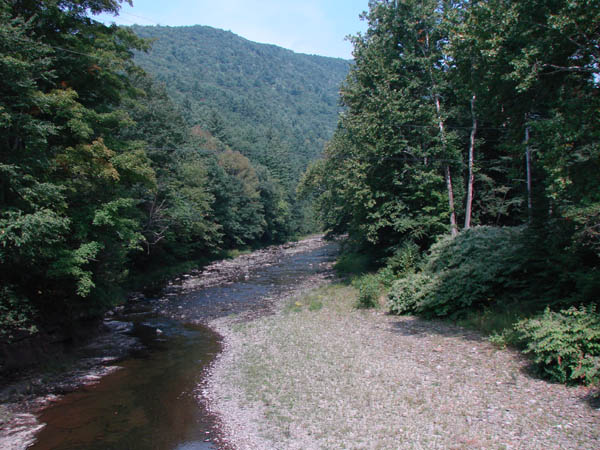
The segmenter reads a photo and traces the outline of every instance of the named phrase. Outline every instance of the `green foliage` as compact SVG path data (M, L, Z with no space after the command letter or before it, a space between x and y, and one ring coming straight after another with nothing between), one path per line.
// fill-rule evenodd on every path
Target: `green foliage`
M526 257L522 251L522 242L523 228L505 228L477 227L465 231L455 238L445 236L432 246L423 272L431 277L432 283L427 292L421 299L418 305L418 311L430 315L440 316L457 315L466 310L493 304L497 298L508 298L524 286L523 273Z
M49 250L64 240L64 234L68 228L70 222L68 218L62 217L54 211L47 209L42 209L29 213L11 208L0 213L0 262L7 262L13 258L18 259L42 257L49 254Z
M399 242L412 241L425 248L433 242L435 236L448 230L449 206L445 174L461 163L457 134L439 125L450 118L451 108L440 109L439 98L454 98L453 92L449 90L442 50L448 34L439 25L444 10L434 1L408 1L401 4L390 2L371 2L367 19L369 28L365 34L353 37L355 63L341 90L342 103L346 108L340 119L336 133L326 148L325 161L311 166L304 180L303 191L315 196L318 209L325 227L335 232L346 232L354 239L386 252ZM460 192L460 180L455 180L455 191Z
M390 308L397 313L416 312L427 316L460 318L493 335L497 343L515 342L511 323L551 306L556 308L595 303L600 285L600 235L599 104L598 2L535 0L531 2L406 0L401 2L383 0L369 2L368 31L353 38L355 62L340 92L345 109L323 159L311 165L300 182L299 194L314 200L321 221L331 233L348 234L351 241L380 256L388 255L387 265L378 275L386 284L393 273L401 277L390 289ZM466 226L456 237L449 237L448 217ZM474 192L473 212L468 214L467 192ZM422 263L417 254L430 251Z
M161 236L161 231L165 229L165 236L168 241L164 244L173 248L178 247L178 253L183 256L183 252L191 255L209 249L216 249L222 238L222 227L215 220L213 213L213 203L215 199L209 188L210 180L208 172L203 162L192 155L185 156L174 163L172 167L173 171L167 178L164 195L167 205L162 217L157 217L153 232L157 238Z
M185 116L186 126L192 128L193 146L212 152L226 172L232 173L221 154L238 153L248 158L259 179L260 206L255 200L238 202L239 184L234 179L232 184L216 171L209 171L215 187L211 193L215 198L213 211L221 233L220 244L225 247L263 243L283 242L298 235L317 232L321 229L314 219L311 205L305 200L296 198L295 191L298 178L309 162L322 153L323 145L333 132L339 109L337 97L339 84L348 71L349 63L343 60L298 54L280 48L249 42L231 33L206 27L147 27L133 26L129 30L154 41L150 53L136 53L136 60L166 87L153 85L142 77L139 81L147 95L130 105L130 114L141 124L127 131L126 136L146 140L156 149L149 153L154 161L167 161L168 153L181 137L176 130L185 128L180 122ZM173 97L174 104L168 99L166 91ZM240 171L236 176L238 180L244 178ZM239 217L247 226L237 224Z
M92 277L93 273L89 270L85 270L83 267L89 264L97 255L102 249L102 245L97 242L90 242L81 245L80 247L72 251L64 250L62 253L52 265L48 273L49 277L57 278L69 276L75 279L76 283L76 292L79 297L87 297L95 286Z
M16 330L25 330L31 333L38 331L34 324L32 325L35 312L29 300L19 297L15 292L11 286L2 286L0 289L0 338L10 340L12 334Z
M422 273L405 273L402 277L396 280L392 285L388 294L388 307L391 313L402 315L418 312L419 305L423 298L427 295L428 291L431 287L432 281L431 277Z
M317 299L311 299L310 303L309 304L309 311L318 311L322 309L323 307L323 302Z
M364 273L372 266L372 257L363 253L343 252L336 261L334 268L339 276L358 275Z
M379 269L376 274L380 283L388 290L397 279L396 275L392 269L386 266Z
M418 265L419 273L408 272L400 275L400 280L391 290L391 306L401 312L416 312L429 316L461 318L465 316L477 315L486 310L490 311L490 317L496 314L502 315L503 308L515 307L523 313L537 312L547 304L539 299L550 295L563 304L575 301L590 301L587 291L587 279L594 274L584 267L578 269L568 266L573 262L568 258L564 260L555 256L560 242L555 242L549 237L544 240L545 247L533 237L531 230L521 227L475 227L464 231L454 238L448 236L440 238L431 248L424 261ZM574 280L581 279L579 288Z
M416 271L421 259L421 254L420 250L416 244L410 241L406 241L399 248L394 251L393 255L386 259L386 267L390 269L395 275L401 275Z
M379 277L375 274L365 274L353 280L352 284L358 291L357 308L373 308L378 306L382 288Z
M221 121L216 109L207 123L219 139L190 133L190 128L162 85L156 83L133 63L133 51L146 51L149 45L126 28L108 27L87 17L89 13L118 12L121 1L40 1L0 3L0 185L0 285L11 287L3 293L3 309L15 308L5 320L14 328L30 320L40 323L60 317L66 326L72 320L96 315L121 297L124 285L142 278L139 273L157 273L157 266L168 264L180 268L185 261L204 261L225 249L287 240L301 226L295 221L293 179L286 162L294 159L287 152L290 146L273 132L268 141L237 146L252 156L279 155L257 170L256 163L224 144L236 141L227 132L231 124ZM205 144L216 144L211 148L201 148Z
M541 223L561 219L576 225L572 231L563 230L573 245L595 251L595 255L578 255L587 263L598 264L598 203L600 198L598 160L599 68L595 40L598 34L593 21L599 7L597 3L538 0L532 3L495 1L473 2L409 1L400 2L376 1L369 3L367 32L353 37L355 63L340 92L345 108L332 141L328 144L324 160L310 166L301 183L301 193L314 198L323 224L335 233L345 233L388 254L401 242L411 240L424 250L448 230L447 219L453 212L460 223L465 217L468 149L474 150L474 200L471 224L492 226L528 224L534 216ZM527 147L532 155L530 193L527 188L523 140L528 131ZM449 208L449 195L453 193L455 205Z
M121 0L52 1L38 0L29 2L0 2L0 235L0 278L3 333L47 322L68 327L73 320L96 316L122 297L124 288L150 279L142 274L156 274L156 280L173 268L189 267L189 261L204 262L226 250L284 241L304 229L308 208L304 201L296 201L294 184L300 172L329 136L337 113L336 86L349 65L343 61L298 55L269 46L254 45L224 32L202 29L215 39L205 43L212 58L222 60L227 52L222 37L227 36L230 48L242 49L233 65L220 74L221 64L207 65L203 58L201 68L212 67L221 79L216 90L212 75L197 73L195 87L156 83L133 62L133 53L149 50L148 43L135 35L131 29L103 25L88 16L103 12L118 13ZM229 83L249 58L258 64L255 80L237 87ZM168 96L167 89L179 100L192 99L177 106ZM180 66L175 68L184 79L188 72ZM244 49L256 50L260 54L245 55ZM191 49L178 46L182 53Z
M541 315L519 322L515 327L525 345L525 353L532 354L534 361L543 375L560 382L572 382L579 381L588 384L600 382L600 318L594 306L577 308L572 307L556 313L547 308Z
M118 279L131 251L138 247L140 226L134 200L139 191L152 186L155 177L141 148L128 155L129 143L115 139L116 130L132 122L119 106L134 90L127 76L137 70L132 61L131 49L144 49L146 44L130 32L89 20L87 13L116 12L121 1L65 1L57 2L40 0L35 2L1 2L0 7L0 107L0 284L11 288L2 295L14 306L13 317L20 317L21 312L37 323L50 314L61 317L67 323L74 316L97 309L100 302L99 288ZM87 298L85 307L81 303L81 297Z
M522 227L513 228L475 227L454 237L444 237L432 246L418 273L407 272L392 284L388 296L388 306L391 312L397 314L415 313L429 317L451 317L460 325L473 328L489 336L491 342L500 346L512 345L526 348L525 352L531 354L541 373L557 381L598 383L600 372L600 317L595 311L594 302L581 286L588 286L584 281L578 287L572 280L594 276L584 267L572 268L570 257L563 259L554 257L559 240L548 238L544 240L545 248L538 242L533 231ZM543 314L535 315L548 304L569 304L585 298L590 307L572 308L556 313L546 309ZM545 295L550 295L553 300L539 301Z
M134 26L129 28L139 36L154 40L151 52L136 54L136 61L159 81L164 82L169 93L181 109L189 125L198 127L197 131L209 141L213 138L249 158L254 163L267 167L277 181L287 188L294 184L308 163L322 153L323 144L331 137L339 113L338 94L339 85L348 71L349 62L339 59L299 54L275 46L253 43L226 31L203 26L184 27Z

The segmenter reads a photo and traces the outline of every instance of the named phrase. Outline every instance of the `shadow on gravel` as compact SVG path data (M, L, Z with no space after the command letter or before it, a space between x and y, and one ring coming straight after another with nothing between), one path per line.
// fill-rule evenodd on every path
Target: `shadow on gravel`
M425 338L433 335L437 335L447 337L460 337L466 340L478 342L485 342L486 340L483 336L478 333L435 320L430 321L414 317L402 317L389 324L391 332L400 334L404 336L413 336L419 338Z
M434 320L427 320L411 316L389 316L393 318L388 324L388 331L404 336L408 336L418 338L427 338L433 336L439 336L453 338L460 338L466 341L482 343L489 343L489 341L482 335L474 331L443 322ZM524 362L518 371L524 377L534 380L544 380L548 385L561 384L546 379L540 375L540 371L530 359L525 355L519 352L518 349L513 348L517 356ZM581 393L577 395L580 401L589 407L596 410L600 410L600 386L592 387L586 387L580 385Z
M600 410L600 387L596 387L592 388L589 388L588 393L580 398L584 401L592 408L595 409Z

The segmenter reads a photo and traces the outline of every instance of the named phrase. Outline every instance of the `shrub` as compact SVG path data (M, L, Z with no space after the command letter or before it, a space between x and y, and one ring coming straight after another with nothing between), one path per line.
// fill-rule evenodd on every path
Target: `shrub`
M595 305L584 308L570 308L556 313L547 308L543 314L533 318L520 321L515 326L515 330L519 333L521 341L525 344L525 353L533 354L533 358L541 374L560 382L569 382L580 381L586 384L596 383L600 382L600 315L596 313Z
M372 308L377 306L379 297L381 293L381 285L378 276L375 274L367 274L358 278L353 281L354 286L358 289L359 293L358 298L357 307L362 308Z
M422 273L409 273L404 276L393 283L388 295L388 307L390 311L396 314L404 314L417 312L419 308L419 303L427 291L432 285L432 278Z
M10 286L2 286L0 289L0 338L11 340L13 336L11 335L17 330L26 331L30 333L37 333L37 329L32 323L32 319L34 315L34 310L29 301L18 296Z
M350 275L355 275L365 273L370 268L372 261L370 256L359 253L343 253L338 259L334 266L334 268L339 276Z
M389 289L392 285L397 279L397 277L392 270L388 267L384 267L379 269L376 274L379 281L381 285L387 289Z
M420 311L429 316L456 316L467 310L493 304L498 297L506 297L518 292L524 285L526 280L523 274L523 269L526 259L522 250L522 228L510 228L476 227L462 232L455 238L445 237L432 246L423 272L436 282L424 293L419 305Z
M415 243L409 241L403 243L394 253L393 255L386 260L386 266L397 275L413 272L416 270L421 258L421 254L419 248Z

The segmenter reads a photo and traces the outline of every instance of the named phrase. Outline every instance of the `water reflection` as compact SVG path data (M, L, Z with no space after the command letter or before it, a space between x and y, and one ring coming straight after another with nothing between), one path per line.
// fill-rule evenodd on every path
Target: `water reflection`
M214 419L197 399L203 371L220 350L218 336L205 326L189 324L198 320L248 309L264 298L276 296L290 289L302 279L322 270L325 263L332 260L336 250L335 245L330 244L318 249L285 257L275 264L257 271L249 270L243 278L231 284L207 288L200 291L170 297L167 303L160 303L159 312L138 312L128 320L135 320L137 325L134 331L146 344L146 350L120 363L123 368L105 377L98 384L84 388L65 396L56 404L44 410L40 416L40 421L48 425L37 435L37 442L30 448L34 450L66 450L77 449L104 450L151 449L204 450L217 448L209 441L213 436Z

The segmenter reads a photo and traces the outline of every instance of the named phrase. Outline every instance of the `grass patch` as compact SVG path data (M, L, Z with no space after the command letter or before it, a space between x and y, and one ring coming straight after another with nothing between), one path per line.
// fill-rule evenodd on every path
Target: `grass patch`
M317 312L325 309L342 310L346 311L352 309L358 301L359 290L351 285L336 283L317 288L303 295L294 298L286 304L282 311L286 314L293 313L299 313L304 311Z
M309 311L318 311L323 308L323 304L321 301L317 300L311 300L308 307Z
M505 347L509 345L514 346L518 346L518 337L514 329L515 324L525 318L525 314L516 308L487 308L477 311L469 311L462 317L451 322L462 327L475 330L490 338L491 342L501 347Z
M511 347L522 350L523 346L518 333L515 329L515 325L526 316L523 313L516 310L499 310L486 309L482 311L472 311L460 319L449 321L459 326L469 329L475 330L487 337L490 342L499 348L504 348Z
M223 251L223 253L219 256L223 259L234 259L240 256L252 253L253 250L250 248L246 248L244 249L232 249Z
M297 313L302 311L304 306L303 302L297 301L293 301L289 303L288 303L284 309L285 314L286 313L291 313L289 312Z

